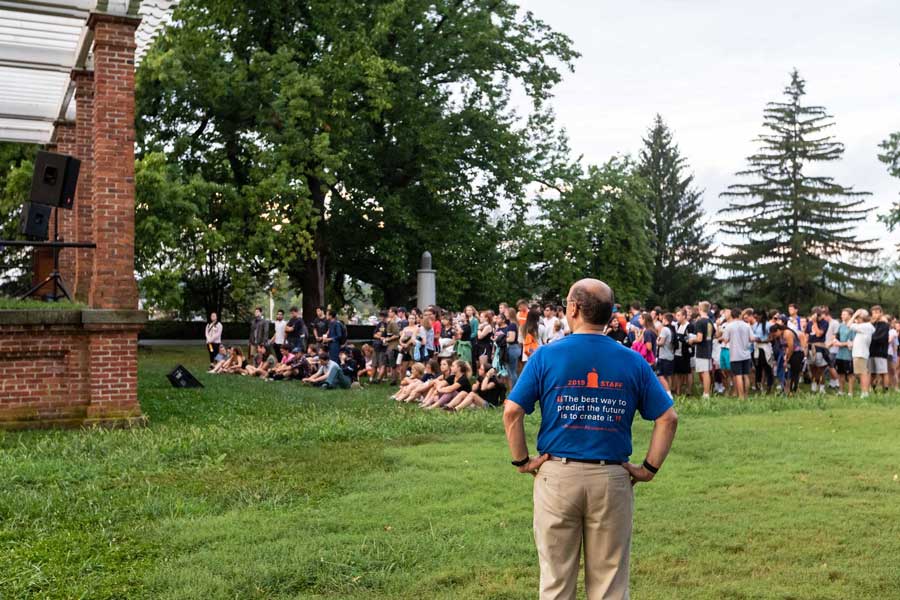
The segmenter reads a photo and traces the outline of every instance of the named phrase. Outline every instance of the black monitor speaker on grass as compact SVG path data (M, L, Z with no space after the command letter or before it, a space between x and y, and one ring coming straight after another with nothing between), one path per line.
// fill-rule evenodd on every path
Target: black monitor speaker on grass
M186 368L181 365L177 365L167 376L168 379L173 387L180 388L200 388L204 387Z

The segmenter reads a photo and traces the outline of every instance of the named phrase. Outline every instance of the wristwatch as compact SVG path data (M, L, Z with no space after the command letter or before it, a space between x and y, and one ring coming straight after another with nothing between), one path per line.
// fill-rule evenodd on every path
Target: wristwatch
M518 461L511 461L511 464L516 467L520 467L526 465L530 460L530 456L526 455L527 456L523 459Z

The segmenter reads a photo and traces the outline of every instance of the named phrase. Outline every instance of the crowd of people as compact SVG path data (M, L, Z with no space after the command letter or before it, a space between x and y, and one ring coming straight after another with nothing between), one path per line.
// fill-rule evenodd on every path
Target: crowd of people
M317 309L317 317L307 325L296 306L290 309L288 318L279 310L271 326L260 307L255 310L246 356L240 347L227 348L221 343L222 327L213 313L205 331L212 373L231 373L271 380L293 379L324 388L352 388L364 383L398 386L392 398L399 402L416 403L426 410L440 409L453 412L500 406L531 355L539 348L571 334L563 306L520 301L514 307L502 302L496 310L476 310L472 305L457 313L432 305L423 310L392 307L379 313L371 340L357 345L348 341L347 328L333 310ZM880 306L857 310L846 308L834 316L827 306L815 307L804 316L794 304L788 305L787 312L729 308L703 302L669 311L656 307L647 311L635 303L626 310L617 304L605 334L642 355L653 367L663 387L670 395L721 394L745 398L752 392L794 394L805 384L812 392L868 395L871 389L899 389L898 339L900 320L886 315Z

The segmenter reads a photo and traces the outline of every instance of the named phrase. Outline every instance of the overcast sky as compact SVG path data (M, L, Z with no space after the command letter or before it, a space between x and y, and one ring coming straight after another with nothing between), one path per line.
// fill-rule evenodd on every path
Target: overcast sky
M834 135L847 146L843 160L827 168L839 183L874 193L870 201L874 212L884 213L900 194L900 180L891 178L878 158L878 143L900 128L900 0L757 0L753 2L727 2L720 0L521 0L521 4L555 29L570 36L582 56L557 90L553 104L560 124L567 130L574 152L597 164L617 153L636 153L656 112L663 115L705 194L705 207L710 214L727 203L718 196L746 164L745 157L755 150L754 138L761 133L762 112L766 102L780 99L794 66L807 81L807 102L825 106L835 118ZM872 217L866 231L883 240L885 249L900 241L900 232L889 235Z

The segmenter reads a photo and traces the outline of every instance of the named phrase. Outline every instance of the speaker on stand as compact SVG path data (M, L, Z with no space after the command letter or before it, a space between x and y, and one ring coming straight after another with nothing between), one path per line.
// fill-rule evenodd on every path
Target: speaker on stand
M72 156L42 151L36 157L29 203L23 204L22 223L22 233L30 239L38 239L47 240L50 212L53 207L54 233L53 243L65 242L59 237L59 209L72 210L80 168L80 161ZM35 283L21 298L26 298L34 295L46 285L52 284L52 293L49 297L55 301L62 297L71 300L72 298L63 281L59 270L59 252L62 246L52 246L53 267L48 276ZM40 272L41 257L38 252L35 262L35 273Z

